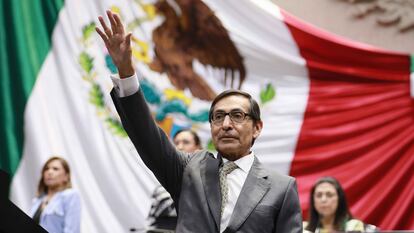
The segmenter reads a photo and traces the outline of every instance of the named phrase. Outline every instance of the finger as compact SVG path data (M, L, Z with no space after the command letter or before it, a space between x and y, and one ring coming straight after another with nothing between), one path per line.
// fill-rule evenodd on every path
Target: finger
M124 26L121 20L119 15L118 14L114 14L113 17L117 25L118 29L118 30L120 33L124 33Z
M99 16L98 18L102 27L103 28L105 33L108 38L110 38L112 36L112 32L106 24L102 16Z
M114 14L110 11L108 9L107 14L108 18L110 22L112 31L113 33L117 33L119 32L117 24L115 19L114 18Z
M127 33L129 34L125 37L125 41L126 45L130 47L131 43L131 41L132 33Z
M97 27L95 27L96 32L98 33L106 45L109 41L108 38L104 32L99 28Z

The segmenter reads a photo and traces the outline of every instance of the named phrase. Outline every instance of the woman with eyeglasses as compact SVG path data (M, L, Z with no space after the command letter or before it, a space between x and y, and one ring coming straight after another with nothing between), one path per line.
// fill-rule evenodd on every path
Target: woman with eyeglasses
M348 207L344 191L339 182L333 177L321 177L314 185L311 190L309 214L309 222L304 222L304 232L324 233L341 232L364 232L364 223L361 221L353 218L348 208Z

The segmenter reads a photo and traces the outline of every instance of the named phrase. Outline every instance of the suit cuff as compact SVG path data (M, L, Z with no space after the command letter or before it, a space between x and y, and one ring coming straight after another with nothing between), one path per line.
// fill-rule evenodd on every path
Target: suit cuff
M135 74L132 76L126 78L120 79L119 75L117 74L113 74L115 75L111 75L112 83L113 81L114 88L119 97L126 97L135 94L139 89L139 84L137 75Z

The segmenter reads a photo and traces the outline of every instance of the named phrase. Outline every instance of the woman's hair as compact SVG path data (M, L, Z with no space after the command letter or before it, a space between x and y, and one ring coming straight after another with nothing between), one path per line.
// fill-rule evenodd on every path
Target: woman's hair
M335 211L334 229L340 231L346 230L344 229L345 223L353 217L349 211L346 199L345 193L339 182L334 177L326 176L328 177L323 177L318 180L313 186L311 190L310 199L309 218L309 223L305 229L314 233L316 229L320 224L320 217L315 207L314 198L315 189L319 185L323 183L328 183L334 186L336 190L338 197L338 203L336 213Z
M191 129L180 129L182 130L178 130L175 134L174 133L173 140L181 133L184 132L188 132L192 134L195 144L195 145L201 149L202 149L201 141L200 138L196 132Z
M44 173L49 163L56 160L60 162L63 168L68 176L68 180L64 185L64 189L67 189L72 187L70 175L70 168L66 160L62 158L57 156L53 156L46 161L41 171L41 177L38 184L37 195L38 196L40 196L48 192L48 188L44 182Z

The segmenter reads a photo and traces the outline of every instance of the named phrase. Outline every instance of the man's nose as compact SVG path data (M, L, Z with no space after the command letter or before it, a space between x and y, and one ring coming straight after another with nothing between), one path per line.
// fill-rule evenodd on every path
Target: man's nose
M229 115L226 115L223 121L223 128L228 128L232 126L232 123L231 119Z

